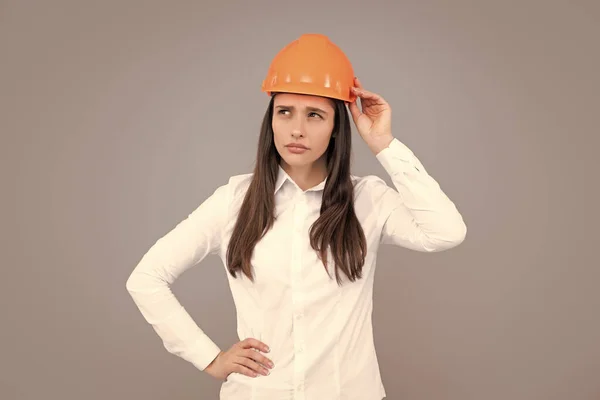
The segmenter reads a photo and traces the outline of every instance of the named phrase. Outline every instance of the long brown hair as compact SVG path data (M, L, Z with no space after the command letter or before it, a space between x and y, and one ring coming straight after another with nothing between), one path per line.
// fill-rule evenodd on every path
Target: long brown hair
M336 282L341 286L340 270L352 281L362 278L362 269L366 255L366 238L354 210L354 186L350 176L351 153L351 128L349 115L343 101L334 99L335 105L335 119L332 138L326 151L327 170L328 174L323 194L320 215L310 229L310 245L317 252L327 271L327 250L329 246L334 259ZM274 192L281 158L274 144L272 125L274 94L262 121L253 176L240 209L227 250L227 263L229 272L235 278L240 269L251 281L254 281L251 262L251 258L255 244L273 227L275 204Z

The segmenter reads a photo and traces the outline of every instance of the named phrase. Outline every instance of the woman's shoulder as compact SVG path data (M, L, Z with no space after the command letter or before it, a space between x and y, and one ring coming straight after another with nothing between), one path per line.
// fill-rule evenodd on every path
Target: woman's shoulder
M354 184L355 191L370 191L374 189L380 188L383 186L388 186L386 182L380 177L376 175L369 175L361 176L351 175L352 180Z
M237 188L241 186L244 187L242 186L248 187L251 181L253 174L254 173L246 173L242 174L239 174L230 176L228 179L228 185L233 188Z
M253 177L253 173L244 173L230 176L224 186L226 186L229 193L229 198L233 203L240 202L244 198Z

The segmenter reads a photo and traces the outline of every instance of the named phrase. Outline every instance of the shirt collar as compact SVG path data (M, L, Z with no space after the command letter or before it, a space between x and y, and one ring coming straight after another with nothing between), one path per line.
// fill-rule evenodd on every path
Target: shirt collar
M278 174L275 186L275 190L274 193L276 194L286 181L288 181L298 187L297 185L279 164L278 169ZM325 186L327 180L327 176L322 182L306 191L316 191L323 190Z

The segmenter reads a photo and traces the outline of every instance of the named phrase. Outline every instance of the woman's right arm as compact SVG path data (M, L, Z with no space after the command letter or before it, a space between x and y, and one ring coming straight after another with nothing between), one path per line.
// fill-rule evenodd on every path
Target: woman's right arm
M165 348L171 353L185 359L202 371L217 357L221 350L198 326L172 293L170 286L183 272L199 263L210 253L216 254L220 248L223 229L227 222L231 194L230 183L219 187L196 209L164 236L157 240L141 259L127 280L126 287L144 318L153 328L162 340Z

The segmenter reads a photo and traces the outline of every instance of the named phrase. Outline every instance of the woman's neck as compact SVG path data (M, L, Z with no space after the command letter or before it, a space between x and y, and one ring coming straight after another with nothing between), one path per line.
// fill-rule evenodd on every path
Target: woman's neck
M304 191L320 184L327 176L327 167L318 161L310 165L300 167L296 166L291 166L282 161L282 167L294 182Z

